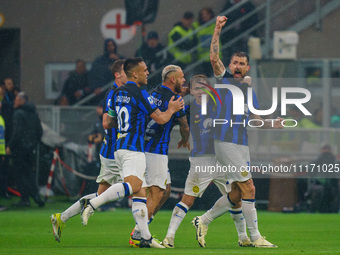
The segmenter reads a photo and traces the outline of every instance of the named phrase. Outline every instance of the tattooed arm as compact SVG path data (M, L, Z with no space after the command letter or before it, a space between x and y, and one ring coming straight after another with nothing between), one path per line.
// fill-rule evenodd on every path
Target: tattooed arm
M218 16L216 19L216 23L214 32L210 48L210 59L214 72L215 76L218 76L222 74L225 70L226 69L219 57L219 40L222 27L224 26L227 20L228 19L224 16Z

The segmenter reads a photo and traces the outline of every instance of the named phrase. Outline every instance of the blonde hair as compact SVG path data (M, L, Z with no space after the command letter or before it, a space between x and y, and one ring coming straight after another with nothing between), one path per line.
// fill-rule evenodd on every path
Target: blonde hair
M169 65L165 67L162 72L162 82L165 82L166 79L171 72L176 72L181 69L179 66L175 65Z

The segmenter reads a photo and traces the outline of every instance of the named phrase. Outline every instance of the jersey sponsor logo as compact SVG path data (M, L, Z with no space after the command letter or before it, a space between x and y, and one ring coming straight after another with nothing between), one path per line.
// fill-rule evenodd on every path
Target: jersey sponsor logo
M212 130L208 129L202 129L201 128L200 133L201 136L210 132Z
M150 104L150 105L154 105L154 101L153 100L150 96L147 98Z
M155 97L151 96L155 105L159 107L160 106L162 105L162 100Z

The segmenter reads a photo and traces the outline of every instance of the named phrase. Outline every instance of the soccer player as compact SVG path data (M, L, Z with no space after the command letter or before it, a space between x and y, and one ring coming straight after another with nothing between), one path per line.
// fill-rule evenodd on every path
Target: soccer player
M100 151L100 157L101 167L100 172L96 180L98 187L97 193L92 193L81 198L71 206L61 213L56 213L51 215L51 220L53 229L53 233L56 241L60 242L62 229L65 228L67 220L81 212L81 203L87 199L91 199L102 193L112 185L116 183L121 183L122 181L118 168L114 158L114 146L117 136L116 128L110 128L107 123L108 109L108 103L116 89L126 83L127 79L126 75L123 69L124 61L126 60L118 60L113 63L111 71L115 78L115 81L111 89L106 95L103 107L103 126L105 130L105 137L103 140Z
M144 179L144 175L146 166L144 150L144 140L146 120L148 115L159 124L165 124L170 120L173 114L182 109L184 105L184 101L180 98L175 101L173 96L170 100L168 108L165 112L161 112L154 103L150 95L141 87L147 84L147 78L149 73L146 65L142 58L132 58L126 60L124 64L124 70L128 79L127 83L116 90L112 97L109 105L108 120L109 127L112 127L117 120L118 124L118 136L115 146L115 159L118 165L121 175L124 179L123 183L114 184L99 196L88 201L84 206L82 217L83 225L87 225L89 217L93 214L95 209L106 202L113 201L126 196L133 195L132 211L135 222L139 225L141 236L140 247L157 248L165 248L153 239L148 228L148 213L146 205L146 193L144 189L141 189Z
M171 183L170 174L168 168L168 149L170 141L170 134L175 120L179 123L180 127L181 140L179 141L178 146L181 147L189 148L189 128L184 108L173 115L169 121L163 125L156 123L153 119L149 119L146 130L145 147L146 166L145 177L145 190L147 186L148 191L147 204L149 223L151 222L156 212L156 208L159 210L161 201L164 203L166 199L162 200L165 188ZM178 94L182 93L182 86L185 81L184 75L182 70L179 66L173 65L169 65L164 68L162 72L162 84L154 89L151 93L154 103L163 111L167 110L171 97L179 98ZM137 224L129 241L130 246L137 247L140 241L140 230Z
M241 123L248 123L249 115L254 119L261 120L264 124L261 128L271 128L271 122L263 121L259 115L251 114L247 106L244 115L233 115L232 103L234 99L230 90L224 89L219 89L219 95L221 96L223 105L218 104L216 119L226 119L229 124L221 125L216 125L214 133L214 141L215 153L218 161L224 166L233 166L237 169L236 173L231 171L226 173L228 179L232 184L231 192L221 197L210 210L206 212L203 216L194 218L195 228L198 236L202 233L201 240L204 240L210 222L232 208L242 200L242 209L251 240L251 246L263 248L273 248L277 246L267 241L260 233L258 229L258 225L257 212L255 206L255 188L250 171L240 171L243 169L249 169L250 161L246 124ZM249 58L246 53L240 52L234 53L231 57L229 67L231 73L227 72L225 67L219 57L219 39L221 30L228 19L224 16L217 16L214 33L211 45L210 57L214 72L216 78L226 84L232 84L239 87L242 91L246 99L249 85L244 80L246 73L250 68L249 63ZM277 118L273 125L273 128L283 128L282 124L283 118ZM254 108L259 108L255 93L253 92ZM233 125L229 125L232 121ZM243 103L248 104L248 102Z
M164 247L174 248L174 244L175 234L178 228L197 197L201 197L210 183L213 182L218 188L222 194L226 194L230 189L230 185L227 185L228 181L224 173L220 172L212 173L202 169L211 166L216 166L217 162L214 150L211 125L212 123L212 117L215 113L214 104L208 99L207 115L201 115L202 95L207 93L210 89L206 86L211 86L207 77L203 75L195 75L190 82L190 90L195 99L190 105L190 131L192 135L193 147L191 151L190 164L190 168L185 185L184 195L181 201L174 207L167 234L163 242ZM246 227L240 206L239 205L230 210L231 216L235 223L236 228L238 232L240 246L250 246L250 241L246 232ZM199 244L205 248L205 240L199 241ZM195 237L200 239L200 236Z

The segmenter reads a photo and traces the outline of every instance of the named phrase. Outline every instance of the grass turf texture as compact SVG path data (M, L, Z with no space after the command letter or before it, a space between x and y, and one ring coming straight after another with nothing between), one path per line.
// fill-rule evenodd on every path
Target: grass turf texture
M203 211L189 211L176 234L175 249L136 249L128 247L128 239L133 226L133 219L130 210L119 209L114 212L97 212L90 218L88 226L82 227L80 217L76 216L67 222L67 227L63 230L60 244L56 242L52 234L52 228L49 218L52 213L59 212L68 207L71 203L61 202L49 203L42 209L35 206L25 209L17 209L0 212L0 254L54 254L63 255L70 254L74 255L81 254L175 254L277 254L340 254L338 238L340 234L340 218L338 214L294 214L272 213L264 211L258 212L261 233L268 237L269 241L280 247L276 249L242 248L237 245L237 235L233 222L228 213L210 224L206 239L207 247L203 248L199 247L195 238L194 229L190 222L194 216L201 215ZM160 211L150 226L151 233L155 235L161 242L165 236L171 215L171 211Z

